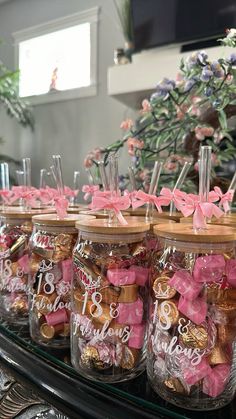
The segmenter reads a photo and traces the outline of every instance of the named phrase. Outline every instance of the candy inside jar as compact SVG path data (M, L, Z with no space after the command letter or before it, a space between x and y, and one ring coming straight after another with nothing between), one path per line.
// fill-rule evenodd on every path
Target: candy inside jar
M38 343L50 347L65 347L69 346L71 303L71 285L73 273L72 268L72 251L77 239L77 230L74 223L81 218L93 219L93 216L88 217L77 215L69 215L65 218L61 220L55 215L50 215L33 216L33 220L34 227L30 243L30 282L29 286L30 290L30 331L32 339Z
M154 231L163 243L163 249L152 265L150 292L148 352L147 366L148 378L155 391L166 400L176 405L191 409L206 410L219 408L228 403L233 399L236 387L235 343L236 337L236 282L235 278L236 264L234 245L234 232L230 228L218 226L209 226L207 230L193 231L192 226L188 225L169 225L155 226Z
M79 237L73 253L74 276L72 293L71 342L71 356L74 367L83 375L90 379L108 382L116 382L130 379L142 372L145 366L146 330L146 314L147 290L149 273L148 254L144 241L146 231L149 229L149 225L141 222L133 221L128 218L128 225L109 226L107 220L93 220L89 223L83 222L77 222Z
M32 224L31 220L34 213L33 211L25 212L15 209L7 210L1 213L0 242L0 314L4 320L16 324L28 324L28 285L29 263L29 250L28 246L29 240L32 230Z

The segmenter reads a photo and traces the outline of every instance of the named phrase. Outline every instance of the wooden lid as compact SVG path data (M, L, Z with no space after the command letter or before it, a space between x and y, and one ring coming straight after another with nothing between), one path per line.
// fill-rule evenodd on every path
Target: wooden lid
M188 223L193 223L193 217L189 216L191 217L184 217L180 218L179 222L182 223L186 223L190 224Z
M208 225L207 230L194 230L192 225L177 223L179 224L168 224L158 225L154 227L154 233L160 237L176 240L194 243L221 243L235 240L235 234L234 230L229 227L220 226L216 225Z
M228 218L224 217L220 217L222 218L212 220L209 224L214 225L231 226L234 228L236 228L236 218L226 217Z
M10 219L21 219L32 218L33 216L38 214L38 215L51 213L51 214L55 213L55 209L33 209L26 211L25 211L20 207L8 207L1 211L0 212L0 216L3 217Z
M123 225L119 224L115 225L108 225L108 219L97 219L89 221L85 219L84 220L80 220L76 222L76 228L83 232L88 232L104 234L126 234L146 232L150 229L150 224L140 221L132 220L133 217L127 217L126 219L128 223L127 225Z
M97 211L87 210L86 210L79 211L79 214L86 215L92 215L99 219L109 218L109 213L104 212L104 210ZM121 211L123 216L129 216L129 213L125 211Z
M148 222L149 225L150 223L150 227L152 230L154 226L158 224L169 224L167 223L173 224L171 223L175 224L177 222L173 220L169 220L159 217L154 217L152 221ZM133 219L131 220L134 220L138 222L142 222L147 223L146 218L142 216L132 216L128 217ZM126 219L128 218L127 216Z
M169 212L165 211L161 213L160 213L156 210L154 210L154 217L157 218L161 218L173 220L177 222L178 222L181 217L183 217L184 216L180 213L176 213L172 215L169 215ZM129 215L134 216L145 216L146 214L146 208L142 208L144 207L141 208L126 210L129 211Z
M57 215L58 214L46 214L42 215L37 215L32 217L32 220L33 224L60 226L75 226L75 225L78 220L92 220L96 218L92 216L85 216L77 214L69 214L63 219L59 219Z

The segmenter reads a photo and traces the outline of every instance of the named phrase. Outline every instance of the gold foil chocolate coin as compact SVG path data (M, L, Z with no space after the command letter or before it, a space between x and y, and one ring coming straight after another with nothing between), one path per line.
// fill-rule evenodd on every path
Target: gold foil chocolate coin
M186 347L191 348L197 348L202 350L206 348L208 344L208 333L205 327L201 325L190 324L187 328L187 331L180 336L180 340Z
M43 338L47 339L49 340L53 338L55 333L54 327L47 324L48 323L43 323L40 328L40 332Z
M173 298L176 294L176 290L169 285L167 281L169 280L169 277L159 277L154 281L153 285L153 289L155 296L155 298L160 299L169 299Z

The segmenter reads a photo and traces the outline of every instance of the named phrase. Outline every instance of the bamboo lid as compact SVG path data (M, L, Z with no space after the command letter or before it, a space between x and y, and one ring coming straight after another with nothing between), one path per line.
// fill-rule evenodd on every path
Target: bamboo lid
M77 214L69 214L63 219L58 218L57 214L45 214L43 215L37 215L32 217L32 220L33 224L45 225L58 226L70 226L75 227L76 222L80 220L92 220L96 218L92 216L85 216Z
M173 220L169 220L159 217L154 217L152 221L148 222L147 222L145 217L141 216L132 216L128 217L132 219L132 220L136 220L138 222L148 223L150 226L150 230L152 230L152 232L155 225L164 224L174 224L177 222ZM126 218L127 220L127 217Z
M161 218L173 220L177 222L178 222L181 217L183 217L184 216L180 213L174 213L173 215L169 215L169 212L165 211L161 213L154 209L154 218ZM129 211L129 215L134 216L145 216L146 214L146 208L145 208L141 207L143 208L131 209L126 210Z
M236 218L227 217L220 217L222 218L212 220L209 224L214 225L231 226L229 227L236 228Z
M91 220L86 219L77 221L75 226L82 232L88 232L112 235L113 234L123 234L140 233L148 231L150 227L150 224L140 221L132 220L133 217L127 217L126 219L128 223L127 225L122 225L118 223L117 225L108 225L108 219L95 219Z
M183 241L193 243L221 243L225 242L234 241L236 236L234 230L229 227L220 226L216 225L208 225L207 230L194 230L192 226L187 224L185 225L180 223L178 224L167 224L159 225L154 227L154 233L159 237L175 240Z
M92 215L96 217L97 219L101 219L108 218L109 216L109 212L104 212L103 210L97 211L87 210L83 210L78 212L80 213L78 214L87 215ZM123 216L129 216L129 213L126 211L121 211Z
M29 218L30 220L33 216L38 215L51 213L53 215L54 212L55 214L55 209L33 209L26 211L25 211L18 207L8 207L1 211L0 212L0 216L5 218L12 219L24 219Z

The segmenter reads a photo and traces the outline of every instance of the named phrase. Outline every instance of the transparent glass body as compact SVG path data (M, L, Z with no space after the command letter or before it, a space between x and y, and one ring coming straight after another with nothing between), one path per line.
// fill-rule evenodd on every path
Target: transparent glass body
M3 319L16 324L28 324L28 285L29 263L29 240L32 230L31 218L16 218L8 218L3 216L1 220L0 235L0 313Z
M42 345L59 348L69 346L71 304L70 300L72 276L72 251L77 239L77 230L73 227L64 226L63 221L60 226L52 226L35 224L30 242L30 281L29 285L30 293L30 314L29 318L30 326L30 333L33 340Z
M149 271L148 252L145 246L145 233L120 234L115 235L86 233L80 233L79 238L73 253L74 275L72 292L71 351L72 364L78 372L88 378L94 380L108 382L115 382L127 380L141 373L145 367L146 350L147 290Z
M161 239L163 247L155 252L153 256L150 283L147 371L149 381L156 392L167 401L181 407L199 410L208 410L222 407L233 399L236 388L236 356L235 349L236 327L236 263L234 246L233 242L221 243L219 238L219 243L197 243L176 241L169 239Z

